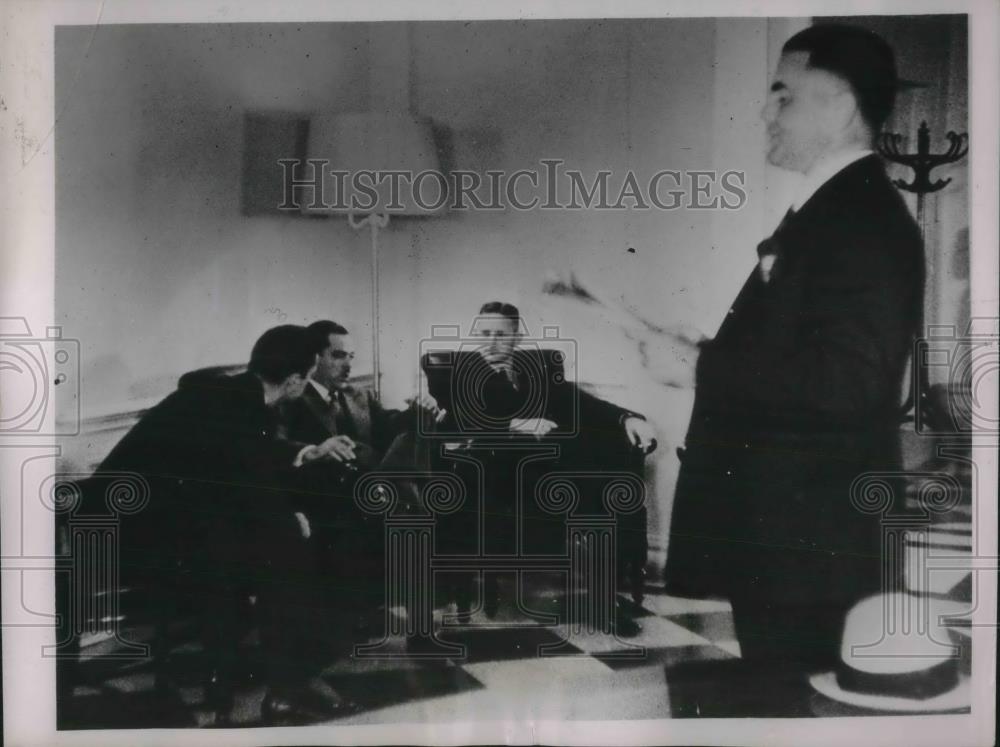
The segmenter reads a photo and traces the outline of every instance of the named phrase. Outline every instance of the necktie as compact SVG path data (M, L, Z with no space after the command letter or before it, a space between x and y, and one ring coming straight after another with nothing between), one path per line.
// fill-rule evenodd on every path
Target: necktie
M769 283L773 274L773 268L781 249L780 239L785 230L788 223L795 214L795 210L790 207L772 235L759 243L757 249L759 260L758 266L761 278L765 284Z
M512 387L515 391L519 391L519 386L517 373L513 367L505 368L504 370L507 378Z
M344 435L354 439L356 432L354 421L348 408L345 396L341 390L337 390L332 399L332 405L334 412L334 418L338 435Z

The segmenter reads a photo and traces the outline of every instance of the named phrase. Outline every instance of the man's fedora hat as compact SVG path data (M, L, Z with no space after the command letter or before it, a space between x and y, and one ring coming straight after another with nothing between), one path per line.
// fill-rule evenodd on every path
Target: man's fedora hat
M955 644L957 634L948 624L949 616L956 617L967 611L967 606L957 602L899 592L868 597L856 605L846 616L839 667L835 670L811 676L810 683L817 691L834 700L864 709L914 713L954 711L970 708L971 696L968 678L962 670L959 647Z

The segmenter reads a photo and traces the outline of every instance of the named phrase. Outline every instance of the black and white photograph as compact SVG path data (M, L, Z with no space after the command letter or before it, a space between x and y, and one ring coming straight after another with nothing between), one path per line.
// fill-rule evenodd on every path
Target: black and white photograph
M295 4L26 3L3 5L5 49L0 48L0 419L4 739L10 744L891 744L995 744L998 392L998 6L992 3L646 3L567 6Z

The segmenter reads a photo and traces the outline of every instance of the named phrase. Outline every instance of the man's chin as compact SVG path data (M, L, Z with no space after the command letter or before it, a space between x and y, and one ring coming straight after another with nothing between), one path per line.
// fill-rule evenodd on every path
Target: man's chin
M511 367L511 363L507 359L499 358L490 359L488 358L484 360L491 368L497 371L503 371Z
M334 391L347 387L347 380L338 378L326 381L316 379L317 383L319 384L329 391Z
M802 158L783 149L779 145L768 151L765 159L768 164L786 171L801 174L806 172L807 168L804 167Z
M769 149L765 159L768 164L777 168L791 171L794 170L788 163L788 159L778 146L776 146Z

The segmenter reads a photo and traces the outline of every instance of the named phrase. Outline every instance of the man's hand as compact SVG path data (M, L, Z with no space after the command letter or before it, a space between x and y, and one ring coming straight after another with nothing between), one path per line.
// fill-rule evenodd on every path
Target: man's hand
M442 422L447 415L447 411L439 407L435 399L427 393L421 393L406 401L410 406L427 415L436 424Z
M300 533L303 539L309 539L311 536L311 528L307 517L301 512L295 512L294 515L299 527Z
M633 445L644 453L649 453L656 448L656 443L655 432L652 425L647 421L641 418L632 416L625 419L624 424L625 433L629 440Z
M557 423L543 418L523 419L516 418L511 421L510 428L510 432L525 433L529 433L534 435L538 438L542 438L552 430L557 427Z
M332 437L317 445L316 447L321 457L329 458L342 463L353 462L356 458L354 449L355 445L354 441L348 437L343 435L338 435Z

